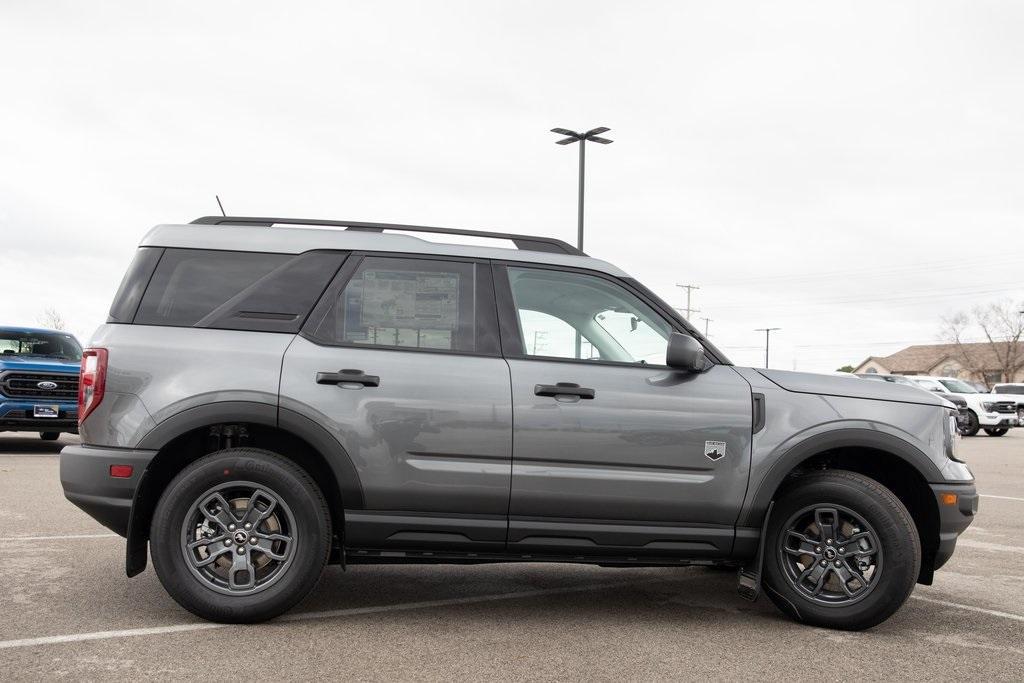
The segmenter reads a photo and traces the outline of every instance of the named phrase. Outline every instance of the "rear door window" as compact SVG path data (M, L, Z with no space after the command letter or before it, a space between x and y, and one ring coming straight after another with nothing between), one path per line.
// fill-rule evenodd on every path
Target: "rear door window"
M363 259L342 290L332 299L312 335L317 341L337 345L455 352L496 355L496 319L488 269L473 262L369 256Z

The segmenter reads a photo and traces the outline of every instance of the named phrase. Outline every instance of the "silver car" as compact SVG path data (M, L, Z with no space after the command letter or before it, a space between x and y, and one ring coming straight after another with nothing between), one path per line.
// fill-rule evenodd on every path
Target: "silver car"
M126 539L128 576L144 571L148 550L162 585L182 607L215 622L256 622L284 613L310 591L328 563L550 561L622 566L737 566L741 594L754 600L763 589L782 611L805 623L845 629L866 629L886 619L949 558L978 506L972 474L958 455L953 409L941 398L912 387L822 375L736 367L670 306L625 272L557 240L531 236L338 221L218 217L156 227L144 238L103 324L84 353L79 414L82 445L63 449L60 476L67 498ZM500 238L509 248L464 246L420 239L409 231L446 239L450 235Z

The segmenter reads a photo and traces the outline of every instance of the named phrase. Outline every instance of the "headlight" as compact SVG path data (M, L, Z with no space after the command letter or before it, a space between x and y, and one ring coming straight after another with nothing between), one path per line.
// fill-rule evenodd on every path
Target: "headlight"
M966 462L960 457L959 450L961 436L957 427L957 416L955 412L948 415L944 428L944 436L946 455L952 460L963 463Z
M995 405L997 404L990 402L983 402L983 407L986 412L995 412Z

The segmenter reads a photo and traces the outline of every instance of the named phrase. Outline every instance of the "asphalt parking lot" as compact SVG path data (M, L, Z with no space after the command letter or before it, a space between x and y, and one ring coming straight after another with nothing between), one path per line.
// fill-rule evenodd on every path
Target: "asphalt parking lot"
M980 515L932 586L918 586L909 602L890 621L868 632L844 634L790 623L764 598L751 605L737 596L733 573L700 569L608 569L585 566L529 564L469 566L382 566L330 567L318 588L291 614L270 624L242 627L210 625L183 611L164 593L152 569L131 580L123 575L123 542L63 499L58 477L59 443L44 443L33 435L0 434L0 679L260 678L307 679L326 676L350 679L678 679L758 677L827 680L976 678L1020 681L1024 671L1024 538L1019 520L1024 516L1024 428L1000 438L981 436L963 440L963 450L978 480L982 497Z

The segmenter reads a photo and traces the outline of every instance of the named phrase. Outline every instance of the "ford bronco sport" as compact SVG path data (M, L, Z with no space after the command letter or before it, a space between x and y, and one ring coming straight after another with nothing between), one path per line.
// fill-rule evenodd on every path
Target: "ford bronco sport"
M209 620L250 623L282 614L311 590L327 563L559 561L618 566L737 566L740 593L753 600L763 587L780 610L805 623L845 629L866 629L886 619L947 560L978 507L972 472L958 459L954 412L943 399L912 387L811 374L736 367L670 306L624 272L557 240L529 236L382 224L269 218L212 217L149 231L123 280L108 316L83 354L79 415L82 444L63 449L60 470L66 498L127 539L126 567L129 577L145 569L148 550L162 585L181 606ZM499 238L515 249L445 244L402 232Z

